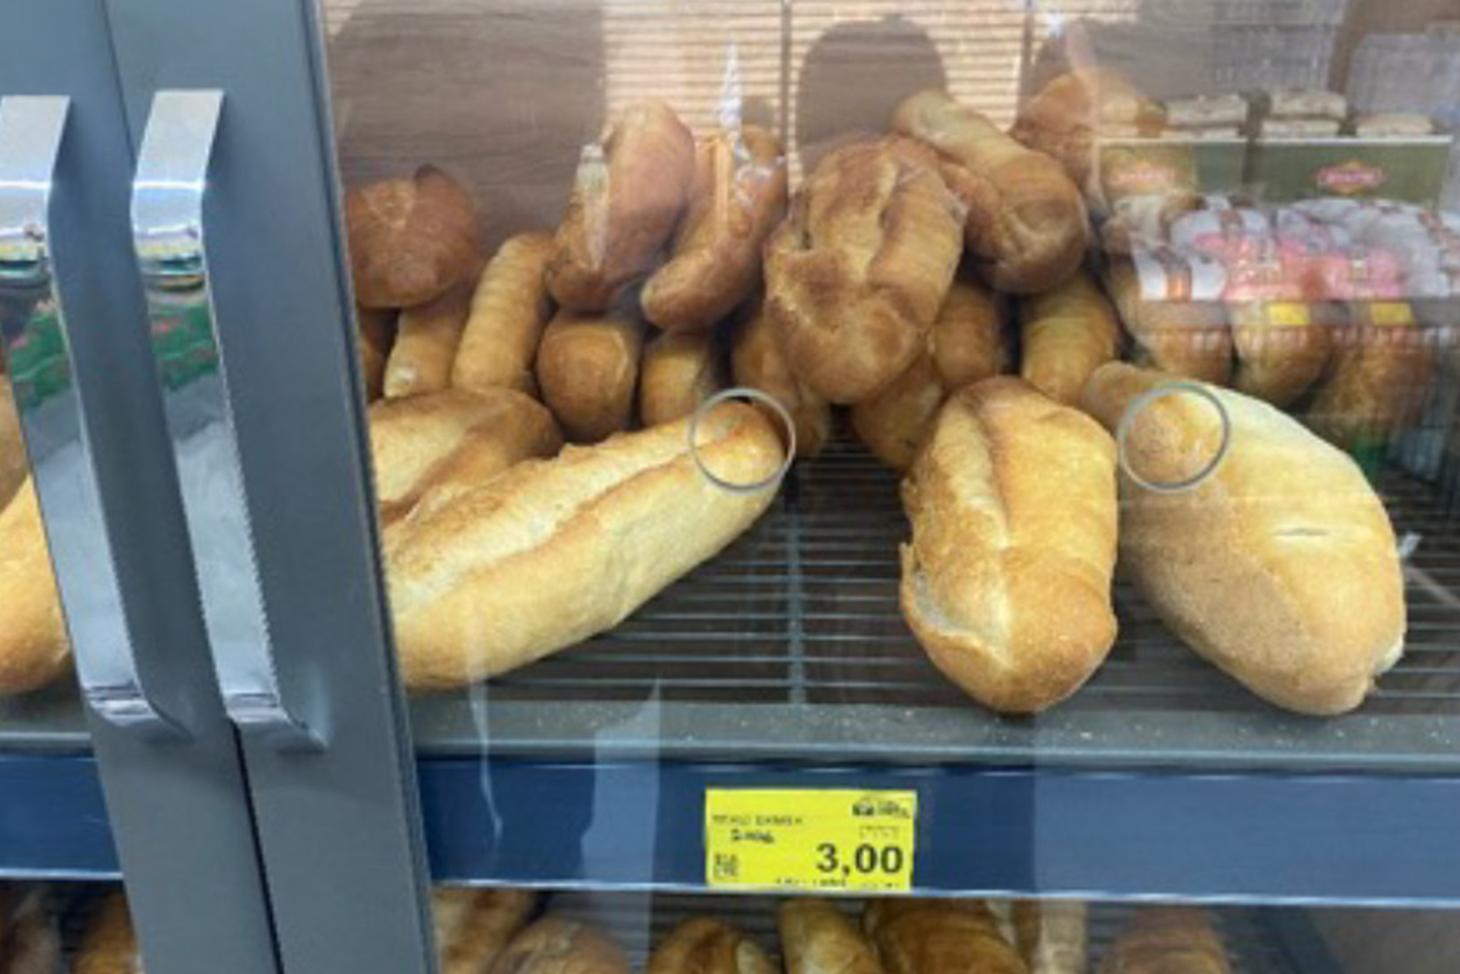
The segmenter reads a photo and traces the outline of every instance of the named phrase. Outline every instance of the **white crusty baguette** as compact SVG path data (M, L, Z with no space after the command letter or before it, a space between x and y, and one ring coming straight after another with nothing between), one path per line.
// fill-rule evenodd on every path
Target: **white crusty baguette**
M431 504L429 493L408 518L387 556L397 641L406 685L425 688L459 686L510 670L617 625L653 595L728 544L770 506L774 489L739 492L717 485L698 468L688 446L689 419L615 437L593 447L567 447L556 459L523 461L486 486L464 493L445 504ZM718 479L747 486L772 477L784 458L773 424L751 406L727 402L704 414L697 429L699 459Z
M1384 507L1355 462L1279 410L1250 396L1203 385L1221 404L1230 422L1230 446L1222 462L1193 488L1172 492L1141 487L1129 472L1153 484L1176 484L1195 477L1214 460L1221 440L1221 416L1207 400L1194 393L1169 394L1152 402L1130 419L1122 475L1121 561L1168 627L1200 654L1272 703L1302 713L1333 714L1353 709L1402 652L1405 623L1404 584L1393 531ZM1136 397L1176 378L1172 375L1111 362L1093 373L1082 399L1087 410L1113 431Z
M1117 509L1114 443L1098 424L1075 409L1055 403L1021 379L999 376L961 389L942 406L901 489L912 530L912 542L902 546L901 606L911 629L936 666L980 702L1000 712L1028 713L1043 710L1073 693L1105 659L1117 632L1110 593L1116 550Z

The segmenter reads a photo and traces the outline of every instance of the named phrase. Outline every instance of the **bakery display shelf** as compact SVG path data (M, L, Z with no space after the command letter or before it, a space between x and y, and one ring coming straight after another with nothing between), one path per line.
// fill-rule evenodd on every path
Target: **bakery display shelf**
M570 892L551 896L546 909L597 925L613 934L627 951L633 970L643 970L653 944L661 942L678 922L693 916L711 916L739 926L775 958L780 955L775 923L777 899L763 896L708 896L698 895ZM1339 974L1339 969L1301 911L1230 907L1213 912L1233 965L1233 974ZM1100 970L1100 960L1129 919L1134 907L1114 904L1092 904L1089 925L1089 971ZM850 911L860 907L860 900L839 901Z
M963 763L1121 768L1177 767L1189 771L1251 770L1460 774L1460 527L1434 487L1393 467L1377 480L1399 534L1413 549L1406 568L1409 619L1406 655L1356 713L1321 720L1270 707L1174 638L1118 573L1114 597L1121 630L1114 650L1096 675L1069 700L1034 718L999 717L972 701L933 667L903 622L898 603L898 546L907 533L894 474L844 436L813 461L797 465L772 510L731 548L661 594L614 631L485 685L411 701L417 750L427 757L489 753L547 759L781 760L926 764Z

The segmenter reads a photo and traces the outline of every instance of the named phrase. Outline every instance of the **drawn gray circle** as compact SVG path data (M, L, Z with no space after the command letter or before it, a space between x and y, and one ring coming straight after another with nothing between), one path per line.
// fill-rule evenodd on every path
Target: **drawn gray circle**
M1193 489L1215 472L1224 460L1230 447L1231 437L1231 423L1227 411L1217 396L1206 385L1189 381L1174 381L1161 384L1141 394L1126 408L1117 426L1116 439L1120 468L1141 487L1154 491L1173 493ZM1204 399L1216 409L1221 425L1221 439L1214 456L1204 467L1191 477L1172 483L1159 483L1147 480L1135 471L1127 461L1126 446L1128 436L1136 416L1155 401L1182 392L1193 393Z
M688 431L690 455L701 475L718 487L735 493L754 493L770 488L777 487L788 471L794 459L796 451L796 432L794 422L788 410L775 398L762 390L749 387L732 387L710 396L696 410L691 418ZM749 484L738 484L725 480L709 470L700 457L696 441L698 427L702 417L720 403L732 399L749 399L761 402L771 407L779 417L787 430L785 457L777 471L768 477Z

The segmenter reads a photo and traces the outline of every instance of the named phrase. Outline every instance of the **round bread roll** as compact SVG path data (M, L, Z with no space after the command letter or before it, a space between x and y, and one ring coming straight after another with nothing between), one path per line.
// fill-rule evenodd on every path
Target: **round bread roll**
M420 167L412 177L384 180L351 190L346 197L346 219L351 268L358 302L365 308L401 308L422 304L444 293L470 276L479 259L478 213L470 194L444 172L430 165Z

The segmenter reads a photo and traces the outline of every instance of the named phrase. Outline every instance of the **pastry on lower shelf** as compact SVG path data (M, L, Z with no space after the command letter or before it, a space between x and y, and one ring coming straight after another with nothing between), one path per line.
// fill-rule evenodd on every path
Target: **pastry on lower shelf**
M56 974L61 964L61 946L57 926L47 908L45 893L42 888L17 884L0 883L0 974Z
M554 459L523 461L489 483L436 506L427 496L402 525L402 540L385 551L402 673L408 688L444 688L460 686L510 670L614 627L659 591L725 547L764 512L776 494L774 479L785 453L772 423L752 406L723 402L705 413L696 427L696 451L691 455L688 419L616 436L590 447L567 447ZM731 486L767 485L762 489L729 490Z
M1116 451L1110 436L1089 416L1051 400L1020 379L999 376L956 392L941 409L902 486L903 503L912 528L912 540L901 548L900 606L913 632L936 666L978 701L1000 712L1031 713L1043 710L1073 694L1105 659L1117 633L1110 592L1117 544Z
M487 974L510 941L526 923L538 899L531 891L506 888L455 888L437 887L432 894L434 938L440 962L440 974Z
M768 241L765 260L766 305L793 373L827 402L846 404L868 399L900 375L920 353L954 276L962 246L962 209L940 176L938 159L930 149L911 140L894 137L849 145L823 158L802 185L788 218Z
M471 195L446 173L432 166L422 166L409 178L387 179L353 189L346 195L346 222L351 266L357 300L366 308L404 308L429 302L467 279L479 261L478 215Z
M1197 908L1175 907L1148 907L1140 910L1128 928L1122 932L1107 953L1099 974L1232 974L1232 969L1221 941L1205 911Z
M1118 258L1108 264L1105 274L1105 285L1125 327L1135 342L1135 357L1160 369L1203 381L1226 384L1231 374L1232 335L1223 306L1215 301L1193 300L1177 294L1151 298L1142 294L1142 283L1133 261Z
M1434 366L1434 351L1408 302L1360 302L1347 305L1347 323L1332 330L1334 345L1327 372L1320 381L1306 416L1311 427L1328 440L1345 448L1380 445L1415 422L1429 388Z
M815 456L830 438L832 418L830 405L792 372L780 343L775 326L765 309L763 300L756 300L745 312L733 333L731 359L733 377L736 385L760 390L775 400L791 417L795 431L796 454L800 457Z
M1082 270L1075 273L1056 289L1022 299L1019 306L1021 342L1021 377L1052 399L1067 405L1077 404L1085 382L1098 366L1118 357L1122 344L1122 332L1114 311L1104 294L1088 273Z
M778 909L778 925L782 952L787 974L883 974L883 968L870 941L842 911L827 901L811 898L797 898L784 901Z
M557 418L569 440L593 444L631 425L646 328L630 308L621 307L606 313L583 313L560 310L545 329L536 359L536 375L542 398Z
M544 281L544 272L554 244L551 234L529 231L507 239L487 265L476 286L451 371L451 386L477 391L498 386L528 392L536 389L533 366L541 337L551 315L551 304Z
M0 694L15 694L40 689L68 671L72 659L52 569L42 517L32 482L28 477L0 513L0 604L5 607L4 625L0 625Z
M646 427L691 416L701 404L721 388L716 342L712 333L706 331L665 332L650 342L644 351L639 388L640 421Z
M945 92L928 90L906 98L893 113L892 129L933 146L944 160L943 173L951 189L966 206L965 237L968 251L987 281L997 290L1019 294L1035 293L1058 285L1081 264L1088 241L1088 221L1082 195L1057 161L1014 140L983 115L957 102Z
M398 398L440 391L450 386L453 365L469 313L476 278L469 278L426 304L403 309L399 315L395 340L388 359L383 379L383 393L386 398Z
M1121 483L1120 562L1168 628L1197 652L1270 702L1301 713L1334 714L1354 709L1402 653L1406 621L1403 575L1392 527L1383 504L1354 460L1266 402L1209 385L1168 391L1127 416L1137 398L1170 386L1177 376L1113 362L1098 369L1085 388L1084 407L1110 430L1126 424Z
M88 924L75 960L74 974L141 974L141 962L137 940L129 913L125 895L118 891L108 894Z
M863 915L864 926L875 944L886 974L1027 974L1027 968L1015 949L999 932L995 919L984 904L976 900L878 899L870 902Z
M692 917L679 923L655 949L648 963L645 974L779 974L780 969L760 947L739 930L718 920L706 917Z
M491 968L491 974L629 974L630 968L628 960L619 944L605 933L592 926L550 914L521 930L498 956Z

